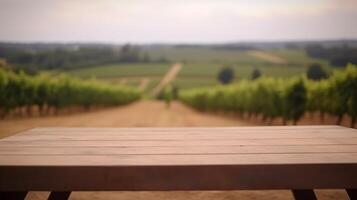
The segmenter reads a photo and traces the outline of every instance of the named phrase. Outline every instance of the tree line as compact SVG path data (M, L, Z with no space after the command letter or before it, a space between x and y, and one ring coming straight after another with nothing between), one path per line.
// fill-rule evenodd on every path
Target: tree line
M276 118L282 118L285 124L291 120L295 125L305 112L320 112L322 117L327 113L338 117L336 124L340 124L344 115L349 115L351 119L351 126L355 126L357 115L357 67L350 65L343 71L335 71L329 78L318 81L309 80L304 77L297 77L286 79L261 77L255 80L243 80L236 84L226 85L208 88L202 88L186 90L179 93L179 99L186 104L204 111L218 111L235 112L242 116L262 115L263 120L271 121Z
M102 65L106 64L123 63L148 62L166 62L166 58L154 59L150 58L149 54L142 51L137 47L128 44L121 47L103 46L79 46L43 49L35 50L0 44L0 58L4 58L9 64L13 66L14 70L23 71L33 74L41 70L58 70L79 68Z
M31 115L32 113L33 107L37 107L41 115L45 115L51 113L58 113L59 110L66 108L82 108L84 111L96 106L113 106L127 104L140 98L140 93L135 89L122 86L116 86L94 80L83 80L74 78L64 75L55 76L47 74L41 74L34 76L30 76L22 72L17 74L11 71L2 69L0 67L0 116L3 117L13 112L21 112L21 114Z
M328 60L331 65L334 66L339 67L343 67L347 65L348 63L357 64L357 48L355 47L350 47L346 45L339 47L325 47L321 45L316 44L314 45L308 45L305 49L306 52L310 57L324 59Z

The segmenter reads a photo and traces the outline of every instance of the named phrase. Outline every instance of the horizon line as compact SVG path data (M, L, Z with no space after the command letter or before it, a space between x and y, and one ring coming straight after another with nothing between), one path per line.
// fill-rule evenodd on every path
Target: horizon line
M30 40L26 41L18 40L4 40L0 39L0 43L23 44L88 44L123 45L127 44L138 45L213 45L232 44L236 44L259 43L293 43L316 42L341 42L346 41L353 42L357 42L357 37L351 38L353 37L347 37L345 38L333 38L311 39L280 39L282 40L276 39L262 39L242 40L220 41L207 41L203 42L197 41L186 42L186 41L179 42L161 41L163 42L158 41L146 42L136 42L128 41L124 42L106 41L90 41L70 40L66 41L56 40L40 41L42 40Z

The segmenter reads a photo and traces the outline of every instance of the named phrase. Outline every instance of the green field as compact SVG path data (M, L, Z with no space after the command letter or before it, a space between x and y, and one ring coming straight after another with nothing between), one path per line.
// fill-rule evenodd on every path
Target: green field
M144 77L121 77L107 78L103 77L105 78L99 78L99 80L106 82L112 83L113 84L124 85L134 87L136 88L139 87ZM147 86L145 87L143 91L145 92L149 92L160 82L161 78L162 77L150 77Z
M185 63L190 62L188 63L194 62L198 63L202 62L209 63L246 64L262 64L267 63L250 55L246 51L233 50L229 50L213 49L205 47L171 47L169 48L163 48L147 51L151 58L156 59L163 57L172 62L181 62Z
M182 89L194 88L199 87L213 86L219 84L217 80L217 75L222 66L212 63L192 63L185 65L175 81L172 83L176 86ZM268 66L264 67L246 66L241 66L235 65L233 67L235 74L235 82L244 79L249 79L251 76L252 70L256 68L260 70L264 76L279 77L288 77L300 75L304 74L306 70L305 66L298 67L296 66Z
M180 89L185 89L202 87L213 86L219 84L217 80L214 78L207 77L209 78L201 77L192 78L186 77L178 77L173 81L172 85L179 88Z
M132 77L139 76L137 77L146 76L162 76L168 71L171 66L169 63L165 64L157 63L137 63L133 64L117 64L101 66L86 68L75 70L67 71L67 73L77 76L87 78L91 77L102 78L126 77Z
M175 62L181 62L182 68L178 75L172 84L182 89L206 86L211 86L219 84L217 80L217 75L222 68L226 66L232 67L235 72L235 81L251 78L251 74L254 69L259 69L263 76L280 77L290 77L305 74L309 64L314 63L320 63L329 71L331 68L325 60L314 59L307 56L303 50L289 49L278 49L264 50L264 52L283 59L287 62L283 64L274 63L252 55L248 51L236 50L228 50L214 49L206 47L169 47L165 48L158 48L146 50L151 59L157 59L165 57L168 63L147 63L125 64L119 64L100 66L69 71L66 71L72 75L86 78L95 77L104 80L108 80L114 83L129 85L135 87L139 86L143 78L151 78L145 90L149 92L153 88L158 84L160 80Z
M234 70L236 79L246 79L250 78L251 74L254 69L259 69L263 75L267 76L278 77L288 77L297 75L305 73L306 70L306 66L299 66L277 65L230 65ZM202 77L209 78L216 78L219 71L223 68L224 64L208 63L188 63L184 65L183 70L179 73L179 77L198 78Z
M274 54L285 59L289 62L290 65L307 65L311 63L319 63L324 66L329 66L328 61L326 60L312 58L308 56L305 52L306 51L295 49L274 49L272 50L267 50L267 52Z
M230 50L228 54L227 50L206 50L207 55L206 60L197 61L197 59L193 59L190 61L186 61L183 68L179 74L178 79L179 85L183 85L184 88L194 87L202 85L207 86L217 84L216 78L220 70L225 66L229 66L234 69L236 81L243 79L249 79L253 70L258 68L264 76L277 77L288 77L306 74L306 70L309 64L314 63L321 63L327 70L331 70L326 61L315 59L313 59L307 56L303 50L291 50L285 49L279 50L275 49L266 51L265 52L275 55L287 61L287 64L277 64L249 55L248 52ZM208 61L207 57L213 57L218 55L211 54L212 51L225 52L224 56L219 59L216 56L214 61ZM167 51L171 53L177 50ZM180 54L175 58L180 58L181 54Z
M123 78L116 77L112 78L100 78L99 80L108 82L116 84L123 84L134 87L138 87L140 84L141 79L139 78L129 78L131 79Z

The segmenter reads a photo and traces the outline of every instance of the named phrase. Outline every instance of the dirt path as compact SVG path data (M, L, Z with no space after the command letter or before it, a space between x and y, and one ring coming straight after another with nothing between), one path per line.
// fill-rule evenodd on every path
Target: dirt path
M71 115L44 117L4 120L0 120L0 136L4 137L29 128L49 126L50 127L58 126L75 127L138 127L179 126L234 126L247 125L249 124L233 119L207 114L203 114L185 106L178 102L172 102L170 108L166 108L166 106L163 102L144 100L145 101L136 102L127 106L120 107L103 110Z
M175 63L171 68L165 75L157 86L153 89L152 94L154 96L155 96L167 85L173 80L175 79L179 71L181 70L182 66L180 63Z
M254 50L250 51L249 50L248 54L257 58L270 62L277 64L287 64L288 62L284 59L276 55L262 51Z
M23 130L38 127L108 127L158 127L201 126L234 126L253 125L234 118L212 115L199 112L185 106L178 102L172 102L170 108L166 108L164 102L143 100L127 106L92 112L75 114L66 116L30 118L24 119L16 119L0 120L0 137L11 135ZM99 200L115 199L136 200L164 200L168 199L181 200L228 200L232 199L253 200L263 200L274 199L278 200L293 199L289 191L284 190L282 191L220 191L204 192L200 191L190 192L75 192L71 194L71 200L82 200L86 199ZM348 199L343 191L332 190L317 193L320 199ZM35 200L46 199L48 192L30 192L26 200Z
M138 87L139 90L144 91L147 87L150 81L150 78L142 78L140 83Z

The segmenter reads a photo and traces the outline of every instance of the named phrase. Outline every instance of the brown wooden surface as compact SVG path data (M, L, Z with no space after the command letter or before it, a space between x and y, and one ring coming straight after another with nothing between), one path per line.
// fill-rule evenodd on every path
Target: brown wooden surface
M184 128L42 128L26 131L10 137L0 140L0 191L54 190L59 191L84 190L218 190L245 189L300 189L323 188L357 188L357 130L335 126L279 126L275 127Z

